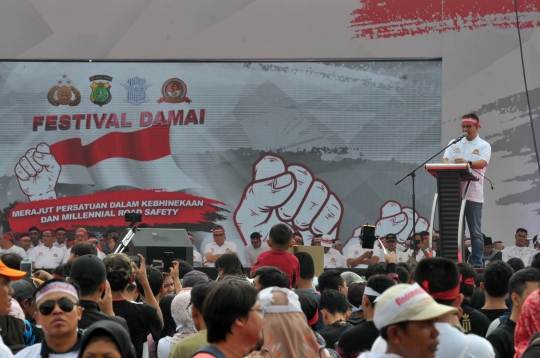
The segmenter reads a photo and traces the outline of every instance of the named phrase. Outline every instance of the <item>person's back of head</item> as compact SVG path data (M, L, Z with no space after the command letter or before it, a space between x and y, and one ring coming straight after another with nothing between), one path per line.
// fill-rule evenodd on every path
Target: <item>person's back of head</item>
M163 327L161 331L160 339L168 336L173 336L176 332L176 328L177 326L173 318L171 308L171 304L176 295L174 294L168 294L160 297L159 302L159 306L161 310L163 318Z
M345 281L341 276L339 270L326 270L319 276L318 281L319 290L321 293L328 289L339 291L345 287Z
M409 273L406 268L405 268L402 266L396 266L396 273L398 276L399 282L402 283L408 283Z
M514 273L525 268L525 264L523 262L520 258L514 257L515 258L510 258L507 262L512 268L514 272Z
M446 258L438 257L433 258L425 258L420 261L414 271L413 280L421 286L439 303L450 306L454 303L459 294L459 285L460 285L458 268L454 262Z
M203 316L207 331L207 343L216 343L226 341L228 334L232 334L231 328L235 322L239 319L248 317L250 311L256 302L257 298L257 293L254 287L239 281L232 280L228 281L224 281L213 288L204 301L203 308Z
M152 291L153 296L156 298L162 289L164 279L162 273L157 269L148 265L146 267L146 272L149 285ZM143 296L145 296L144 288L137 278L135 280L139 293Z
M4 265L11 269L20 270L20 265L22 260L21 256L15 253L5 253L0 256L0 260L4 263Z
M292 240L293 234L291 228L287 225L282 223L278 223L272 227L269 233L269 245L272 249L281 250L287 250L290 246Z
M253 276L254 278L254 285L258 292L262 290L269 287L275 287L290 288L290 280L287 274L282 271L276 267L268 266L264 266L256 269Z
M540 252L533 256L533 259L531 263L530 267L535 268L539 270L540 270Z
M107 279L110 285L111 291L117 292L125 290L129 283L133 274L132 260L126 255L122 253L119 254L111 254L104 258L103 261L106 267L107 271Z
M523 293L527 290L529 285L532 284L531 289L534 290L538 289L540 284L540 273L537 269L531 268L527 268L515 273L509 280L508 289L508 293L511 297L514 293L524 301Z
M82 297L88 297L94 295L99 289L106 279L106 270L105 265L101 259L94 255L88 254L80 257L73 261L71 268L69 281L77 284L80 288Z
M505 262L500 260L491 262L485 269L484 272L484 281L483 285L485 293L490 296L496 298L504 297L507 294L509 281L514 273L512 267Z
M222 270L222 276L234 276L245 277L244 269L242 264L236 253L232 252L222 254L215 262L215 269Z
M470 298L474 292L475 287L476 271L472 265L468 263L462 262L458 262L457 266L460 273L460 293L466 298Z
M364 295L369 301L372 307L375 307L376 303L375 300L381 295L389 288L395 285L395 281L385 275L375 275L368 280L366 284L366 288L364 291Z
M93 255L97 255L97 250L96 246L91 243L87 242L80 242L76 244L71 248L71 254L77 257L77 256L80 257L84 255L92 254Z
M366 280L369 280L370 277L376 275L382 274L386 274L386 267L385 263L383 263L377 262L379 263L375 263L371 264L367 267L364 275Z
M178 259L175 260L178 261L179 265L179 278L182 279L183 279L184 275L187 273L195 270L193 266L184 260Z
M348 312L349 308L349 304L346 296L339 292L334 290L327 290L321 293L319 303L319 310L325 310L332 315L335 315L339 313L344 315Z
M293 255L298 259L300 268L300 279L305 280L312 280L315 275L315 268L313 259L309 253L305 252L298 252Z

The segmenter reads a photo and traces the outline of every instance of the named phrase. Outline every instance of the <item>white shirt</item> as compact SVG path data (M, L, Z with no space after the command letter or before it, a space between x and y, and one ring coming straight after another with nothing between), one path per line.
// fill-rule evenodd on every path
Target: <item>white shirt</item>
M237 247L235 243L230 241L226 241L220 246L213 242L210 243L205 246L204 254L209 253L213 255L222 254L229 252L237 252ZM205 259L205 261L204 265L208 267L215 267L215 266L214 262L210 262Z
M7 347L3 341L1 335L0 337L0 358L12 358L13 356L11 350Z
M193 249L193 261L196 262L200 262L202 265L202 257L201 252L200 254L194 246Z
M324 268L347 268L348 266L345 257L338 251L335 249L331 248L328 252L324 254Z
M53 246L63 248L65 250L67 250L66 245L65 243L61 244L59 244L56 240L53 244Z
M39 269L44 268L51 269L55 268L63 263L64 261L65 250L64 249L53 246L49 248L44 245L40 245L32 249L29 257L30 261L34 263L34 268Z
M467 358L494 358L495 354L492 345L485 339L479 336L472 334L465 334L454 327L447 323L435 323L436 327L439 332L439 341L438 348L436 352L435 358L454 358L458 357ZM387 351L387 342L379 336L374 343L372 347L371 352L380 354Z
M349 247L346 258L349 259L355 259L362 255L364 252L369 251L375 251L372 249L366 249L362 248L360 244L356 244ZM359 264L355 266L351 266L354 268L366 268L369 266L365 264ZM374 252L373 256L376 256Z
M269 250L270 249L268 245L264 242L262 242L260 247L256 249L251 244L245 247L244 252L245 262L245 266L247 267L251 267L256 262L258 257L261 253Z
M101 259L102 260L108 255L98 249L96 247L97 253L97 257Z
M505 262L514 257L519 258L522 260L526 267L530 265L533 258L536 252L535 250L527 247L518 247L514 245L505 248L502 252L502 260Z
M37 343L24 349L20 351L15 356L15 358L41 358L41 343ZM62 354L50 354L48 358L77 358L79 352L77 351L75 352L69 352Z
M65 252L63 262L64 264L67 263L71 253L71 248L67 249L65 249Z
M470 142L465 138L446 149L445 153L443 158L447 158L449 163L454 163L454 159L461 158L471 161L483 160L489 164L491 153L491 147L489 143L483 140L478 136ZM480 181L471 181L469 191L467 196L467 200L482 203L484 202L483 194L484 180L483 176L479 175ZM485 174L487 167L480 169L473 169L483 175ZM467 182L462 182L462 189L464 190Z
M0 249L0 255L8 253L15 253L22 257L23 259L26 258L27 253L26 252L23 248L13 245L11 248L7 249Z

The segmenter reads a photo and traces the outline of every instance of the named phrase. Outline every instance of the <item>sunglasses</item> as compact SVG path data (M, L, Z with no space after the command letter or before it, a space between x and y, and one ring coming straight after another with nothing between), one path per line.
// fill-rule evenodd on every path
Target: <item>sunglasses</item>
M48 300L42 303L38 308L41 314L45 316L50 315L53 311L56 305L57 304L62 311L67 312L71 312L75 306L79 303L75 303L68 298L64 297L57 300Z

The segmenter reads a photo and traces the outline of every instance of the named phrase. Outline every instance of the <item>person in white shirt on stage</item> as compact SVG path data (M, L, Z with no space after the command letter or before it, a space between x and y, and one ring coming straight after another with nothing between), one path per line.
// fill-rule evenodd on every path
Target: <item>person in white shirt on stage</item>
M213 234L214 242L209 243L205 246L204 255L205 261L204 266L209 267L215 267L215 261L223 254L227 252L233 252L237 253L237 245L233 242L227 242L224 228L220 226L216 226L213 230Z
M347 265L352 268L367 268L371 264L379 262L379 256L375 255L373 248L362 248L364 242L366 243L366 247L372 247L376 237L365 237L359 236L360 243L358 244L352 245L348 248L347 253Z
M190 241L193 246L193 260L194 264L195 262L200 263L201 266L203 263L202 256L200 252L198 251L196 245L195 247L194 237L193 233L189 232L187 234Z
M324 268L347 268L347 261L344 256L340 253L336 249L332 248L333 244L333 238L327 234L322 236L321 240L321 244L324 249Z
M1 235L0 240L0 256L1 254L10 253L15 253L22 257L22 258L26 258L26 251L20 247L16 246L15 247L14 241L15 243L15 238L13 234L6 232Z
M30 237L31 241L31 248L33 248L39 245L40 243L40 232L38 228L36 227L31 227L28 231L28 236Z
M67 234L65 229L61 227L60 227L55 230L56 234L56 239L54 243L52 244L55 246L60 247L65 249L66 247L65 241L66 241Z
M53 246L54 236L54 231L50 229L47 229L42 232L42 244L38 246L33 248L30 254L29 258L32 263L32 267L35 269L53 269L62 264L64 261L65 250L61 248Z
M412 248L405 252L409 257L411 257L418 262L419 261L424 258L437 256L429 247L429 233L426 231L422 231L422 232L414 234L413 239L414 244ZM413 264L412 260L410 260Z
M266 243L262 242L262 238L260 232L253 232L250 236L251 244L246 246L244 250L245 264L246 267L250 267L256 262L259 255L263 252L270 250L269 246Z
M507 263L509 259L516 257L522 260L526 267L530 266L533 258L536 253L535 249L529 248L529 243L527 239L527 230L523 228L517 228L515 236L515 245L505 248L502 252L502 260Z
M30 237L26 234L24 234L19 237L18 242L19 247L20 247L24 250L25 254L22 258L28 258L29 260L29 256L32 249L31 246L31 241Z
M85 228L78 228L75 233L75 239L76 243L83 242L87 242L89 238L87 232ZM62 263L67 263L69 257L71 253L71 248L67 248L66 250L66 254L64 258L64 262Z
M386 235L386 249L388 253L395 252L396 254L396 263L403 262L408 262L409 260L409 256L404 252L397 250L397 236L391 233ZM384 259L384 252L383 250L379 248L379 252L376 254L382 256Z
M478 130L481 126L477 115L471 113L462 117L461 126L462 133L468 133L465 138L446 149L443 158L443 163L469 164L472 169L480 174L478 181L471 181L466 200L465 212L464 214L470 234L472 242L472 251L471 264L475 267L479 268L483 267L483 263L482 259L484 246L481 226L482 208L484 200L483 191L484 175L490 160L491 154L491 147L489 143L481 139L478 134ZM462 188L465 188L467 182L462 182Z

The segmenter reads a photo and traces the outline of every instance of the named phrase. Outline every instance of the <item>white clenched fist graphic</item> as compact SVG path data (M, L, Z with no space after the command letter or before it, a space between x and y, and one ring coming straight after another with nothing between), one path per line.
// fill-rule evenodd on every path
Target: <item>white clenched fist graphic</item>
M388 201L380 208L380 219L375 223L376 228L375 231L378 236L384 236L390 233L396 234L399 243L403 243L409 236L413 234L413 210L409 207L402 207L400 203L393 201ZM416 222L416 232L425 231L429 229L429 223L426 219L422 217L416 212L415 216Z
M41 143L35 148L29 149L24 156L21 157L14 169L16 175L21 189L28 197L32 201L51 199L56 199L56 185L61 171L61 167L50 151L50 147L46 143Z
M336 238L343 215L343 205L337 196L333 193L323 181L316 179L310 170L305 166L298 164L287 165L282 157L272 154L262 156L254 165L252 181L246 188L234 215L235 224L245 243L249 242L250 233L259 232L265 242L272 226L280 222L288 224L293 230L302 233L305 244L308 245L315 234L329 234Z

